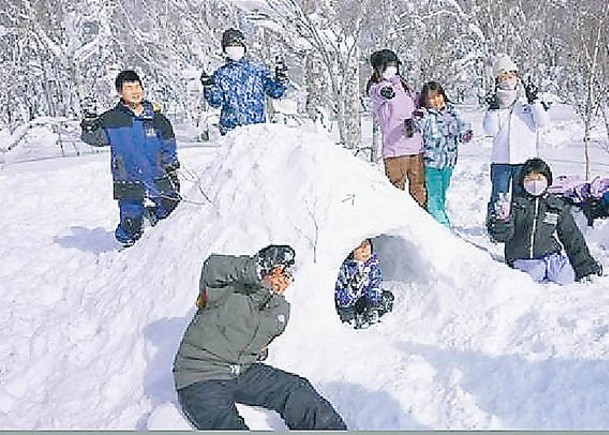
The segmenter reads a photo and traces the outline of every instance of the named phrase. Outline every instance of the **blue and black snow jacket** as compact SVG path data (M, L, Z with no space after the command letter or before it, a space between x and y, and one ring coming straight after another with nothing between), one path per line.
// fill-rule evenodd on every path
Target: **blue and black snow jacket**
M151 103L145 101L143 113L138 116L128 107L119 102L114 108L102 114L96 128L82 131L81 139L91 146L111 146L111 169L114 182L114 199L142 197L146 194L153 196L159 196L165 194L174 194L177 189L170 175L179 168L179 162L177 157L175 136L169 120L162 114L154 111Z
M342 308L354 306L357 301L363 297L367 305L374 306L381 302L382 291L380 287L382 280L382 275L377 255L374 253L365 263L357 261L350 257L345 260L341 266L335 287L335 302L337 307Z
M221 107L220 122L220 133L224 134L238 126L266 122L265 99L266 94L273 98L279 98L284 95L286 88L284 83L273 78L268 68L254 63L245 58L238 61L227 60L226 64L219 68L214 74L214 85L204 88L204 95L209 104L215 108Z

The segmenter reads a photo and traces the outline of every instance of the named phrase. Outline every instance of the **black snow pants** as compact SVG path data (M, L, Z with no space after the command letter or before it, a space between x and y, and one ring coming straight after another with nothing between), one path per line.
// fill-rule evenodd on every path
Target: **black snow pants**
M199 382L178 390L178 398L183 412L195 428L202 430L249 430L234 403L263 407L277 412L281 415L290 430L346 430L346 425L330 403L321 396L305 378L259 363L255 363L233 380L212 380Z

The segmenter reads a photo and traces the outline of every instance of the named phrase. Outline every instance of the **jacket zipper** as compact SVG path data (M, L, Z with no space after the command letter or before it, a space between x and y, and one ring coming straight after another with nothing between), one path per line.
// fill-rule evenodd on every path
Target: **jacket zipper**
M539 210L539 198L538 196L535 200L535 212L534 214L532 227L530 239L530 244L529 259L533 259L534 246L534 242L537 223L537 219Z
M508 119L508 132L507 139L508 159L508 164L511 164L511 159L512 155L511 148L511 121L515 103L514 103L510 109Z
M240 361L242 356L244 353L250 346L253 342L260 328L260 324L261 322L259 317L258 316L258 321L255 330L247 344L243 349L238 355L237 360ZM262 307L259 311L261 311L272 298L272 296L271 296L266 299L266 300ZM241 366L240 362L238 365Z

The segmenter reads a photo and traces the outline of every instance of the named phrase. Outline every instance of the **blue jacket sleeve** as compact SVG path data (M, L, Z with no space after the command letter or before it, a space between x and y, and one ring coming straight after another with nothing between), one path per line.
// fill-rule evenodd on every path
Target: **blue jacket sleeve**
M204 87L204 96L206 100L212 107L216 108L220 107L223 101L224 96L224 92L219 84L222 79L221 78L217 71L214 74L214 84L210 86Z
M465 134L472 130L471 125L470 123L463 120L459 114L455 111L454 114L455 119L457 123L458 129L458 140L463 143L463 138Z
M270 71L266 68L262 68L262 75L265 93L271 97L276 99L282 97L286 91L286 87L284 83L280 81L273 78Z
M339 272L337 280L335 286L335 300L338 305L342 307L347 306L352 302L349 292L349 285L350 279L348 266L346 260L341 266Z
M176 147L176 143L175 138L168 139L162 140L162 146L161 155L162 165L165 170L174 170L179 168L180 164L177 156Z
M161 118L160 130L161 146L161 165L166 170L173 170L178 169L180 165L178 160L175 136L172 126L168 119L162 115L158 114Z
M372 257L368 262L369 272L369 283L366 289L366 296L372 304L376 304L380 302L382 290L381 292L380 286L382 281L382 273L379 265L379 261L377 256L374 253Z

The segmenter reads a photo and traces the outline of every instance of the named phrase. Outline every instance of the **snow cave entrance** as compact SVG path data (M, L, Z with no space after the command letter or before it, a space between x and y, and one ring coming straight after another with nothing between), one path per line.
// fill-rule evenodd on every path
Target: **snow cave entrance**
M394 311L388 316L395 316L396 305L400 305L413 294L416 289L427 285L433 281L433 272L435 267L431 261L421 255L420 251L415 244L398 235L381 234L375 237L370 237L374 251L377 255L383 279L381 289L390 291L395 296ZM358 242L352 249L358 248ZM335 274L338 278L338 269Z

